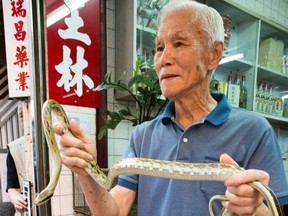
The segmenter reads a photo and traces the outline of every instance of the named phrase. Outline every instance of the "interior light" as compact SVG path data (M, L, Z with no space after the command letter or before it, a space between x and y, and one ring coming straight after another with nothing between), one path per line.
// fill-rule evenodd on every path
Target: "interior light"
M83 7L85 3L89 1L90 0L73 1L75 0L66 0L64 5L61 6L56 9L47 15L47 28L63 18L68 15L75 10L76 10L81 7Z
M224 58L220 61L219 65L232 61L243 58L244 57L243 53L239 53L241 54L237 54L229 56Z

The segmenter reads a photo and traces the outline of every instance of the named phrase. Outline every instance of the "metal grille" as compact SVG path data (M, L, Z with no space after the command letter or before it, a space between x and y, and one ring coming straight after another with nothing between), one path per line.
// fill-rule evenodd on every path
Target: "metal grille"
M5 149L7 148L7 144L18 138L23 135L22 132L21 128L19 128L19 122L17 110L17 102L12 100L3 100L1 101L0 102L0 149L5 152L4 148Z

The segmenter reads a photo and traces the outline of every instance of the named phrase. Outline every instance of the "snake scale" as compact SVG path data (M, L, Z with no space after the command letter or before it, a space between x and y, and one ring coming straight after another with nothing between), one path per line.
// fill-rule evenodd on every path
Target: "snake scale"
M227 164L211 163L191 163L159 160L144 158L129 158L118 161L114 164L110 170L107 177L94 160L88 163L87 167L85 169L96 182L107 190L111 189L116 178L118 176L124 173L145 175L184 180L222 181L224 181L230 176L235 173L243 171L242 168ZM50 157L52 157L53 165L49 184L36 196L34 203L36 205L41 205L51 198L57 185L62 166L60 154L53 129L52 120L52 112L56 115L60 121L63 127L65 133L70 132L68 119L63 109L59 103L53 100L48 100L43 104L42 115L42 121L47 143L48 143ZM264 195L268 206L273 216L284 216L281 210L280 206L276 197L272 190L267 186L260 182L251 182L250 185ZM213 209L213 202L216 200L226 200L225 196L217 195L211 199L209 205L209 211L211 216L214 216ZM224 209L221 214L227 216L233 214Z

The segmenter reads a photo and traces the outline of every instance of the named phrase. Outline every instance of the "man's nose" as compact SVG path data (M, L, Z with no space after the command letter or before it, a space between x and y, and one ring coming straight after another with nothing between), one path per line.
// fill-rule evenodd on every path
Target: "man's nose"
M163 67L168 66L173 64L174 59L173 54L173 50L171 48L167 47L166 46L162 52L160 59L160 63L161 67Z

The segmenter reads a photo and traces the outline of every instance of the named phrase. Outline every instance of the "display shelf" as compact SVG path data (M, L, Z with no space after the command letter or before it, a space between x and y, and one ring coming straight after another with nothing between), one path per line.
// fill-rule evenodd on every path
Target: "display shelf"
M257 74L257 80L265 84L272 86L272 94L276 101L280 99L284 96L288 94L288 74L284 74L283 66L285 65L283 59L285 54L284 50L288 48L288 29L285 29L278 25L270 22L266 20L260 20L259 45L258 53ZM266 114L261 114L274 126L279 127L279 126L283 127L284 126L288 127L288 118L284 117L280 117L272 115ZM275 102L274 106L281 107L283 108L283 114L285 107L283 98L280 106L279 102ZM279 111L277 109L277 114Z
M210 6L216 9L219 13L223 15L228 14L232 17L233 17L233 22L236 26L237 25L240 23L242 23L254 17L251 14L243 12L242 10L236 7L231 6L231 4L223 1L207 0L205 1L206 5Z
M239 71L242 70L246 70L250 69L254 66L252 62L250 61L249 61L242 59L238 59L236 60L230 61L219 65L220 68L225 68L225 69L230 71L239 70Z
M284 42L284 44L286 44L288 43L288 39L287 35L288 33L288 29L286 29L286 31L282 28L278 28L277 26L273 26L273 25L266 22L262 20L261 21L261 29L260 34L261 40L269 38L275 38Z
M137 49L137 54L139 54L139 48L146 48L149 55L154 55L152 54L155 48L155 41L156 31L150 28L145 27L140 25L137 25L137 45L136 43ZM141 51L140 55L143 55L142 50Z
M145 33L155 34L154 35L156 34L156 30L149 28L139 24L137 24L137 29L144 32Z
M258 113L261 115L265 117L271 124L276 125L279 127L288 127L287 121L288 123L288 118L286 117L279 117L263 113Z
M268 82L272 83L282 90L288 90L288 75L282 73L263 66L258 66L258 79L261 80L270 81Z

